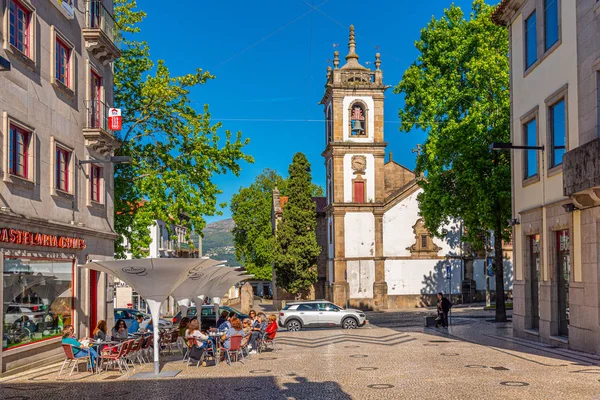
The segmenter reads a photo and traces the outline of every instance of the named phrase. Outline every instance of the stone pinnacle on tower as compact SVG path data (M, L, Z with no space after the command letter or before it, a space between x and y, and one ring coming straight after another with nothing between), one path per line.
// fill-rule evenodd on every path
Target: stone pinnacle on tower
M357 62L359 58L359 57L356 53L356 45L354 31L354 25L350 25L350 30L348 47L349 51L347 56L345 57L347 62L350 62L351 59L353 59Z

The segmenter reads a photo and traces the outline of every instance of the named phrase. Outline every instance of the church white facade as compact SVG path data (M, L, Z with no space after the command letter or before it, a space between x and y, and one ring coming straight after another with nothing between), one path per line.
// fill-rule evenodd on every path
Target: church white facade
M326 119L326 147L323 153L327 174L327 204L325 211L327 226L325 284L327 296L337 304L372 309L422 306L431 304L437 292L451 293L457 296L468 290L470 298L477 298L485 289L485 259L462 254L460 243L461 227L459 223L446 227L449 233L444 240L432 238L424 227L419 211L417 196L422 190L417 183L421 177L390 159L385 160L387 144L384 140L384 93L389 86L384 85L379 54L376 54L375 70L367 69L358 63L353 27L351 27L348 53L345 64L340 67L339 52L334 53L334 68L328 67L326 89L322 102ZM511 290L512 274L512 263L505 262L506 290ZM506 245L505 257L512 258L512 250Z

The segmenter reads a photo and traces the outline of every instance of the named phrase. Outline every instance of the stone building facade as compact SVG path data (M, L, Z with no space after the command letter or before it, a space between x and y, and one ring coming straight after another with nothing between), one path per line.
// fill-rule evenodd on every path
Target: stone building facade
M600 353L600 269L598 262L600 255L600 144L598 123L600 72L600 3L594 0L503 0L493 16L494 22L509 27L511 61L511 138L513 144L540 148L512 151L513 216L518 222L514 229L515 271L513 326L516 336L583 351Z
M19 0L0 0L0 57L4 68L0 68L0 217L0 267L3 271L0 300L2 307L0 373L33 365L62 355L60 344L62 326L73 324L79 337L88 336L99 319L112 320L112 296L107 275L76 267L91 260L110 260L114 253L113 165L106 162L118 145L107 125L107 111L113 100L113 81L112 62L121 55L113 40L112 1L81 0L43 1Z

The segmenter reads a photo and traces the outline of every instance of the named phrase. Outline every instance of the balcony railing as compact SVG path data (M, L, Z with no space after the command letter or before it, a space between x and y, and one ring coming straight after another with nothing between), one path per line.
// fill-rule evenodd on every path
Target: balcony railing
M87 112L86 129L102 129L107 132L112 133L108 126L108 112L110 107L104 103L100 101L96 100L89 100L85 102Z
M87 28L95 29L99 29L103 31L111 41L115 41L116 28L117 24L112 14L106 9L101 0L88 0L87 15Z

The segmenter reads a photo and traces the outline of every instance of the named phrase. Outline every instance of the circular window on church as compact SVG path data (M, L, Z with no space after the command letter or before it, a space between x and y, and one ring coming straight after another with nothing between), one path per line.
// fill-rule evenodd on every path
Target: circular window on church
M362 104L358 103L354 103L351 108L351 117L350 121L351 137L362 137L367 136L366 127L366 112L365 108Z

